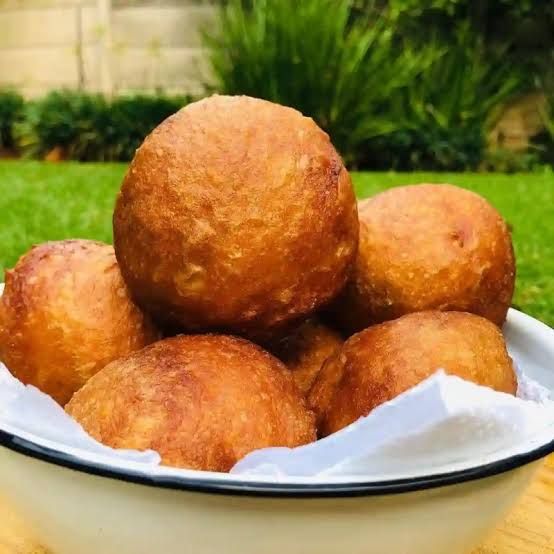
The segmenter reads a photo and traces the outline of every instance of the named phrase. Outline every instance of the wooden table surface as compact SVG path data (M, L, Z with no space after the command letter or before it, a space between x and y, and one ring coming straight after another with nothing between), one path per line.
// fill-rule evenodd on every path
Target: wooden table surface
M504 522L494 531L486 542L472 554L554 554L554 456L550 456L525 495ZM47 551L41 548L32 540L24 523L16 518L5 505L0 504L0 554L47 554Z

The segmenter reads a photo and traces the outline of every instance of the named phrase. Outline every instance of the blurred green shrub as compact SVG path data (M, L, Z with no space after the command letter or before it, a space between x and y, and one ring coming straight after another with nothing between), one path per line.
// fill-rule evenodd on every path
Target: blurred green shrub
M527 73L504 58L507 47L486 51L482 39L466 24L455 30L446 44L441 33L425 32L425 45L402 36L401 18L414 2L391 0L388 12L377 6L378 2L346 0L230 0L220 7L219 26L205 36L217 89L228 94L248 94L292 106L311 116L328 132L347 163L356 167L387 169L463 170L477 167L483 158L488 130L500 113L505 102L529 88ZM446 11L456 8L457 0L436 0L437 6Z
M554 2L547 0L431 0L424 2L417 0L359 0L365 10L375 11L396 18L403 33L418 42L425 43L429 33L438 33L446 43L461 25L469 25L476 34L484 43L486 50L508 46L504 54L512 63L520 65L531 71L538 80L551 80L554 76L552 69L552 61L554 54Z
M23 120L16 128L16 133L19 146L24 154L31 157L43 157L55 148L61 149L65 158L85 161L97 159L102 159L103 138L101 131L107 116L107 102L102 96L71 91L53 91L41 99L28 102L25 107Z
M41 99L28 102L23 109L23 118L14 128L19 147L25 156L42 158L54 149L59 149L62 158L82 161L126 161L132 158L136 149L148 133L162 121L190 101L187 97L157 95L153 96L143 95L115 97L111 102L100 95L71 91L53 91Z
M448 47L443 47L439 39L430 40L429 44L436 51L443 50L426 71L419 73L410 85L391 97L388 109L391 118L398 123L399 130L368 142L364 164L381 169L416 170L445 170L458 171L478 168L486 153L488 133L497 122L506 103L515 97L524 93L530 86L528 74L521 68L512 64L504 58L504 51L500 49L485 55L482 40L474 35L468 28L461 28L456 33Z
M390 99L404 89L429 66L436 53L426 49L405 48L391 21L379 18L374 20L357 10L356 3L351 0L230 0L220 7L219 25L204 35L217 91L229 94L247 94L294 107L313 118L330 134L335 145L349 163L356 163L368 139L385 135L398 129L398 122L391 119L388 107Z
M134 155L135 151L145 138L158 124L190 102L192 98L184 96L163 96L134 95L116 97L109 105L109 116L106 121L104 138L105 144L105 159L114 160L130 160Z
M0 149L11 150L15 147L13 132L15 124L21 119L24 105L24 101L21 95L14 91L8 90L0 90Z

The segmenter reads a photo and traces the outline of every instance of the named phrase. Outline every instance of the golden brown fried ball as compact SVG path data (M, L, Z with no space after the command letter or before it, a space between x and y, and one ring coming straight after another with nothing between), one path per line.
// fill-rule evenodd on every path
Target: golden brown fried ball
M510 233L502 217L485 199L474 193L451 185L437 185L422 184L394 188L359 203L360 235L359 250L353 277L334 307L337 319L347 331L354 332L373 324L396 318L407 313L431 309L467 311L478 314L501 326L504 321L513 296L515 276L515 263Z
M187 106L155 129L138 150L123 183L114 214L115 249L122 272L138 303L159 320L195 332L214 329L252 336L271 336L274 330L301 319L332 298L346 282L357 248L358 227L356 203L349 175L328 137L312 120L293 109L250 97L213 96Z
M6 272L5 290L0 301L0 359L18 379L25 383L34 385L63 405L93 375L109 362L140 348L158 339L158 331L132 301L118 267L113 248L106 244L85 240L67 240L45 243L33 248L19 260L14 269Z
M272 353L282 361L291 372L296 385L303 394L307 394L318 374L324 362L341 347L344 342L343 338L336 332L316 319L311 319L306 321L285 338L277 342L271 349Z
M281 362L257 346L243 339L220 335L197 335L168 338L110 364L89 381L73 398L66 409L93 437L107 445L117 448L153 449L159 452L165 465L202 470L229 471L237 461L253 450L270 446L295 447L315 440L314 416L307 408L289 373Z
M323 367L309 395L309 403L318 416L318 430L323 437L341 429L424 380L441 368L446 372L505 393L516 394L517 383L512 361L507 352L503 337L498 327L486 319L470 313L429 311L406 315L398 319L371 327L351 337L337 354L330 358Z

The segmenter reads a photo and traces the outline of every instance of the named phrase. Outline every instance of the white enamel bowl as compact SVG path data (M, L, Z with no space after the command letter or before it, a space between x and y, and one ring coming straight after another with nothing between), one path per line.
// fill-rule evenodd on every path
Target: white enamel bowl
M0 430L0 492L33 529L39 542L56 554L339 554L458 554L470 552L499 521L525 489L543 458L554 451L554 441L544 446L479 466L469 460L465 469L439 474L397 478L375 476L365 481L316 484L299 480L279 483L242 480L226 475L168 470L147 477L138 469L124 469L59 451L54 447ZM531 377L554 391L554 331L541 323L512 309L505 330L510 350Z

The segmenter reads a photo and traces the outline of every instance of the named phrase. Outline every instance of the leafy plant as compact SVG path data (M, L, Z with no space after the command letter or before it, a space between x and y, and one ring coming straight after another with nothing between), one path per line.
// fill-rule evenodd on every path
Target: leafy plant
M416 44L427 45L430 34L439 37L445 45L449 45L452 37L460 27L469 26L475 34L482 42L487 53L499 47L504 49L504 57L513 64L525 69L532 76L538 85L554 85L554 34L551 30L554 26L554 2L550 0L430 0L423 2L419 0L358 0L358 9L363 12L376 14L393 19L402 36Z
M459 31L450 45L442 48L442 52L425 72L418 74L410 85L391 97L388 112L393 120L398 121L400 129L368 143L366 165L407 170L412 169L461 170L477 168L485 153L488 132L497 121L507 101L526 91L530 86L526 72L503 59L503 50L485 55L482 41L466 28ZM440 50L442 43L438 40L430 42L436 50Z
M132 158L136 149L148 133L163 120L186 104L190 100L185 97L167 97L162 95L152 96L144 95L119 97L110 102L100 95L69 91L53 91L42 99L28 103L25 107L23 121L16 126L18 141L24 153L30 157L43 157L54 149L61 149L64 158L82 161L126 161Z
M0 91L0 149L13 149L15 145L13 134L14 125L21 119L23 109L24 101L21 95L14 91L8 90Z
M136 95L118 97L113 100L110 106L108 123L105 133L106 158L113 160L128 160L132 158L136 150L143 140L157 125L191 101L190 97L182 96L163 96Z
M334 143L348 161L355 164L365 143L372 138L386 135L398 128L384 108L392 96L409 85L426 68L434 56L430 50L404 48L391 20L382 18L374 19L359 9L358 3L351 0L257 0L230 0L220 8L218 28L204 35L217 91L229 94L245 94L292 106L315 119L331 136Z
M459 10L465 0L436 0L424 8L416 1L342 0L231 0L220 8L219 27L205 36L217 89L228 94L248 94L292 106L311 116L325 129L350 165L377 168L458 170L478 167L485 151L487 134L506 101L523 92L529 85L526 72L505 58L509 45L490 50L485 47L484 40L466 24L453 31L447 42L440 32L426 35L426 44L403 37L398 29L405 29L403 17L430 9L451 15Z
M24 119L16 128L19 143L26 155L36 157L42 157L55 148L61 148L68 159L87 160L96 159L100 154L102 147L102 138L97 130L102 127L102 121L106 119L108 110L106 101L102 96L70 91L53 91L41 99L30 102L25 106Z

